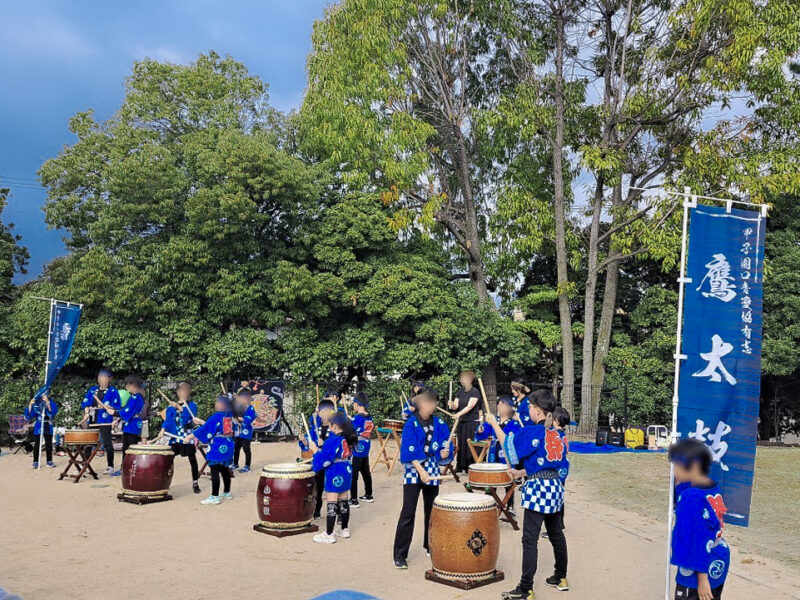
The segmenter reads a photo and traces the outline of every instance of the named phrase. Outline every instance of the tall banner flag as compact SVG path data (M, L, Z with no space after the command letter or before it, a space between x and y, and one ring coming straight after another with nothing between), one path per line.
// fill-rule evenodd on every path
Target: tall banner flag
M83 306L51 299L51 310L45 381L42 387L35 394L36 399L47 393L59 372L69 358L74 342Z
M728 512L725 518L730 524L748 526L756 449L761 370L764 245L766 218L758 211L719 206L696 205L691 210L682 346L683 360L680 367L677 431L680 438L695 438L707 444L713 456L711 477L720 484Z

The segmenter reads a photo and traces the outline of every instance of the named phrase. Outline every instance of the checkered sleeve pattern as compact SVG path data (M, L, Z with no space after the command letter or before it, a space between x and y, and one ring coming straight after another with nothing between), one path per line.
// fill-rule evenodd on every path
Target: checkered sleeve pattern
M418 472L412 464L405 465L404 484L416 484L420 483ZM438 462L430 458L421 464L425 470L432 478L440 475L440 471ZM441 484L439 480L433 480L425 485L437 486Z
M564 501L564 489L560 479L530 479L525 483L521 489L521 503L524 508L544 514L553 514L558 512L562 509Z

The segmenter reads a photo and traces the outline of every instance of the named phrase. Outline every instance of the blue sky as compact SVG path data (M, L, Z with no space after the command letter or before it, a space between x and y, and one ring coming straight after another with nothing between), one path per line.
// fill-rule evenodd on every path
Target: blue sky
M237 58L270 86L271 104L284 111L299 106L305 84L305 58L310 46L312 22L321 17L328 0L227 0L139 0L135 3L92 0L71 3L60 0L0 0L0 179L11 176L16 181L34 179L40 164L74 141L67 128L68 118L77 112L94 107L98 120L108 119L120 105L124 94L124 81L134 61L145 57L186 64L199 54L211 50ZM1 219L13 222L31 254L29 273L23 280L39 275L45 263L65 252L61 232L47 229L41 209L46 192L12 185L12 197Z

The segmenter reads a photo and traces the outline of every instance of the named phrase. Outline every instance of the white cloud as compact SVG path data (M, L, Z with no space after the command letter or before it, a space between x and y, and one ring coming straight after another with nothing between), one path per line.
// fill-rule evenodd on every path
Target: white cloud
M175 64L189 64L196 57L177 49L165 46L147 47L138 46L133 50L132 57L136 60L140 60L147 58L161 62L167 62Z

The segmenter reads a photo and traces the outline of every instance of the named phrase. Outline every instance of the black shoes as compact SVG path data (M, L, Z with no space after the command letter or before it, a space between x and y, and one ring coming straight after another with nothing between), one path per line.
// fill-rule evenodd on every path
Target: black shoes
M408 569L408 566L406 560L402 559L396 559L395 558L394 563L395 568L400 569Z
M202 493L198 482L194 480L193 485L193 492L196 494Z
M552 575L545 580L547 584L555 588L560 591L569 591L568 579L560 577L556 575Z
M517 587L510 591L502 593L502 598L505 600L535 600L535 594L533 589L525 589L518 585Z
M374 499L372 495L363 495L358 499L361 501L368 503L373 503Z

